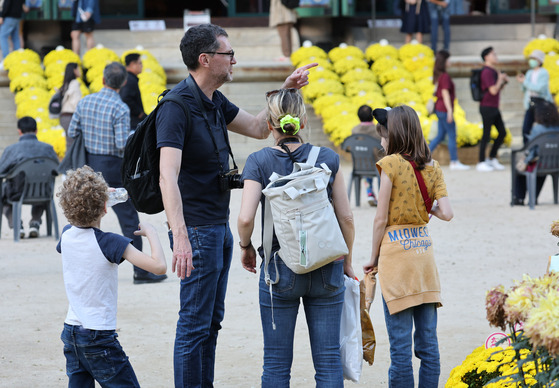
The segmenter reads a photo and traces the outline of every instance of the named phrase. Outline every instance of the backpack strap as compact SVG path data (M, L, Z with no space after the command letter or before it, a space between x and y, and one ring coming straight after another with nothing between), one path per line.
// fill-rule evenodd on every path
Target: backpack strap
M170 90L165 90L159 97L158 104L156 107L157 111L161 105L166 102L169 101L173 102L181 107L185 116L186 121L186 125L185 144L189 141L192 134L191 125L191 121L190 112L188 107L185 103L183 99L180 95L174 93L170 93Z
M314 166L315 166L320 151L320 147L316 146L313 146L310 151L306 163L311 165Z
M417 167L417 164L412 160L408 160L412 166L423 198L428 213L430 213L432 208L432 201L428 194L428 192L423 178L420 171Z
M273 285L279 283L279 276L276 259L274 262L276 276L275 280L271 280L268 267L271 260L271 253L273 238L273 219L271 211L271 207L269 199L266 196L264 203L264 213L263 236L263 242L262 242L264 253L264 266L265 282L269 287L271 302L271 313L273 330L276 329L273 312Z

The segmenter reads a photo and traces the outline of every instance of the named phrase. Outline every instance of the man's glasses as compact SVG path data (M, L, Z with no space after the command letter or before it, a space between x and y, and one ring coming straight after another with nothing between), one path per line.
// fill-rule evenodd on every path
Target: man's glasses
M201 52L205 54L209 54L216 55L214 54L222 55L226 55L230 57L232 59L235 55L234 49L229 52L215 52L217 51L211 52Z

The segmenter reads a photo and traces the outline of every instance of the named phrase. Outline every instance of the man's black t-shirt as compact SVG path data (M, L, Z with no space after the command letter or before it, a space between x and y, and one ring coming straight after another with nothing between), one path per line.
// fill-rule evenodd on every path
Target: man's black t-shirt
M178 184L181 194L184 218L187 226L220 224L228 222L230 192L221 192L218 183L218 177L221 171L214 145L204 118L194 96L183 80L169 92L182 96L190 111L191 121L191 128L186 129L186 120L181 107L173 103L165 103L158 111L156 120L157 132L157 148L170 147L182 150L182 161L179 176ZM237 115L240 109L233 104L219 91L215 91L210 101L198 87L219 152L219 160L226 172L229 168L229 155L226 139L227 135L227 126Z

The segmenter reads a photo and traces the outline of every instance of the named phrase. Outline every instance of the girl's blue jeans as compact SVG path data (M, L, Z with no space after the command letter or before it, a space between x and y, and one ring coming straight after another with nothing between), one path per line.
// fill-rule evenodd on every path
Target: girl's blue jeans
M415 331L413 332L414 352L415 356L421 360L419 375L419 388L437 388L440 374L440 361L436 329L437 325L437 312L436 305L431 303L412 307L395 314L391 315L383 298L384 315L389 338L391 363L389 370L389 388L414 388L414 379L412 361L412 332L415 325Z
M282 388L289 387L290 373L293 357L293 343L295 327L300 301L302 300L309 332L312 356L314 365L316 386L323 388L343 388L343 374L340 355L340 322L344 296L343 261L336 261L306 274L299 275L292 272L277 256L271 259L269 267L271 280L277 279L274 261L277 260L279 283L273 286L273 312L272 310L269 286L265 284L263 268L260 275L259 295L264 341L264 363L262 379L262 387ZM275 322L276 330L272 326L272 318Z

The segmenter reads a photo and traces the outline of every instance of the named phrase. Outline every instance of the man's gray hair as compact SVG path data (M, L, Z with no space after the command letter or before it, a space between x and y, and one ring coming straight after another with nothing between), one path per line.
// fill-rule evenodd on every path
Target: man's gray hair
M124 66L120 63L116 62L112 62L105 67L103 74L105 81L105 85L113 89L120 89L124 84L127 78L127 72Z

